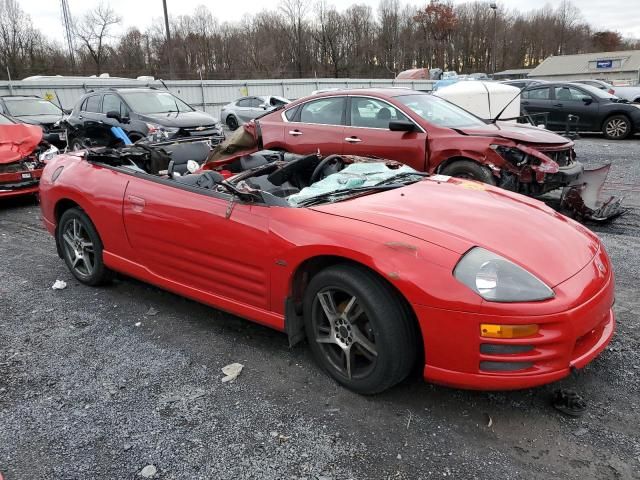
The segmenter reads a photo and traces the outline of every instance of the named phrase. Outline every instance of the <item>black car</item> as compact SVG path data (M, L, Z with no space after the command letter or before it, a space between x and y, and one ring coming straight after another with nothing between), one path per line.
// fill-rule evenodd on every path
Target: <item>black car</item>
M167 91L153 88L112 88L103 90L89 92L80 98L67 119L69 142L71 149L76 150L88 146L109 145L113 139L106 137L110 132L105 126L121 127L133 143L145 137L154 137L160 139L174 139L188 137L210 138L212 144L216 144L224 140L223 128L219 121L207 113L196 110L179 98Z
M12 118L19 123L24 123L38 125L43 129L43 139L59 148L64 148L66 145L66 133L65 128L59 124L65 113L60 107L49 101L36 96L5 95L0 97L0 112Z
M628 102L597 88L588 85L563 82L555 82L528 87L521 93L521 110L522 115L546 113L545 127L551 130L565 130L569 121L571 128L581 132L596 132L601 131L608 139L617 140L623 139L640 130L640 106ZM570 120L569 115L574 116Z
M517 88L522 89L526 87L529 87L547 82L543 80L523 79L517 80L511 80L501 81L500 83L507 85L513 86Z

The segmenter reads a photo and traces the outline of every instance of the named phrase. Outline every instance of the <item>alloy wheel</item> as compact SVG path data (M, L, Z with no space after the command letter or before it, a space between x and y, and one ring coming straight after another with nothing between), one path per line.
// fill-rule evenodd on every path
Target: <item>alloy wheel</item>
M356 378L364 378L375 368L378 354L373 327L357 297L341 289L335 288L326 288L318 292L314 300L312 321L315 340L329 364L343 376L350 380Z
M64 241L63 248L73 270L82 277L89 277L94 273L96 266L95 251L94 246L86 229L78 219L74 218L65 224L62 237Z
M623 119L617 118L609 121L606 126L605 129L608 136L615 138L623 137L627 132L627 124Z

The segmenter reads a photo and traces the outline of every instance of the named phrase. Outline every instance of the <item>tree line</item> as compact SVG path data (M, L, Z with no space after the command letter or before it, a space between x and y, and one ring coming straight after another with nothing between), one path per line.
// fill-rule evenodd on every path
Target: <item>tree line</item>
M237 22L220 22L206 6L200 6L190 15L172 15L170 19L171 40L167 41L164 24L159 20L143 31L135 27L117 35L122 18L105 2L75 20L73 28L73 48L71 52L62 41L53 41L38 30L16 0L0 0L0 77L18 79L33 75L87 75L108 73L112 76L135 77L144 74L166 79L235 79L333 77L389 78L406 69L421 67L454 70L460 73L492 72L495 60L496 70L535 67L548 56L603 51L640 49L640 41L623 38L618 32L596 29L570 0L564 0L555 8L548 6L526 12L511 11L498 4L494 11L485 0L453 5L449 0L431 0L417 8L397 0L381 0L376 8L356 3L341 12L326 1L282 0L278 7L249 15Z

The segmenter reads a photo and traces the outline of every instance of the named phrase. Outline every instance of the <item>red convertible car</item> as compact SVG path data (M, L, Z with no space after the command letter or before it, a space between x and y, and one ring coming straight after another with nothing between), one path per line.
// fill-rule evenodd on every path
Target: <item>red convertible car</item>
M11 197L27 195L33 195L38 193L38 184L45 162L59 152L56 148L42 141L43 131L40 126L21 124L15 122L0 114L0 199Z
M46 165L40 185L42 212L47 229L55 237L58 251L75 277L87 285L105 282L114 270L287 333L292 344L306 338L317 361L336 381L361 394L381 392L404 379L419 362L428 381L470 389L516 389L544 384L567 376L573 368L583 367L603 350L614 333L614 279L610 261L600 240L586 228L532 199L478 182L441 175L428 176L398 162L351 156L305 156L269 151L211 161L194 173L175 168L189 157L175 149L165 166L159 159L163 153L136 145L119 149L98 149L58 156Z

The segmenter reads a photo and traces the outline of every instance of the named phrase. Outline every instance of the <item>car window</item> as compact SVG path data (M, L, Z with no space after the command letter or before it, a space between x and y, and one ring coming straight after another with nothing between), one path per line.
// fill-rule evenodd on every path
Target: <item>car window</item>
M270 105L277 107L289 103L286 99L282 99L277 97L271 97L270 100Z
M237 101L237 106L240 107L250 107L251 101L252 100L248 98L244 98Z
M111 111L117 112L122 117L128 116L128 112L126 106L118 96L113 94L106 94L103 99L102 112L106 114Z
M305 103L301 108L300 115L300 121L304 123L334 125L344 125L344 110L346 99L345 97L331 97L316 100Z
M286 117L288 121L294 121L294 119L296 116L298 109L299 111L299 106L296 106L285 111L285 117Z
M4 125L9 124L14 124L15 122L3 115L0 115L0 124Z
M535 88L528 90L523 91L521 95L523 99L546 100L550 99L550 87L542 87L540 88Z
M418 115L430 123L443 127L451 128L482 127L486 126L486 123L471 113L451 103L436 96L428 94L412 94L395 97L397 101L401 102Z
M264 101L263 99L257 98L253 97L255 98L251 98L249 102L249 106L252 108L257 108L261 107L262 104L263 106Z
M386 102L364 97L352 97L351 102L351 125L356 127L377 128L388 129L389 122L398 120L405 121L410 120L400 111Z
M83 104L83 111L89 112L100 113L100 96L98 95L94 95L89 97L88 97L85 104Z
M11 115L16 117L36 115L61 115L62 113L61 109L54 104L46 100L37 98L15 99L6 98L5 101L7 112Z
M554 91L556 100L567 101L581 101L583 97L588 96L587 94L580 90L576 88L564 86L560 86L558 87L554 87Z
M142 114L182 112L189 112L194 110L191 106L172 94L166 91L120 91L121 96L127 103L132 111Z

